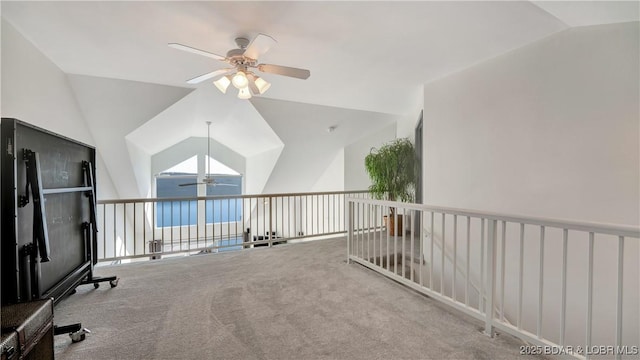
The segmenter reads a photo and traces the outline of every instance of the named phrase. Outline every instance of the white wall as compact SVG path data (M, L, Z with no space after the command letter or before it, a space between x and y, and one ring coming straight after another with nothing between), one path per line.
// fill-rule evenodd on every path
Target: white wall
M639 24L635 22L570 29L425 86L424 99L424 185L425 203L429 204L506 213L597 222L640 225L639 62ZM615 333L612 322L615 317L615 278L614 263L617 246L608 239L596 239L595 312L594 344L611 344ZM625 249L624 341L638 346L640 295L638 280L640 269L638 241L627 241ZM559 295L557 285L558 266L551 264L559 255L557 236L549 237L545 244L545 307L552 315L544 321L544 331L554 337L558 334ZM570 291L585 283L585 242L583 237L575 237L570 246ZM526 239L528 279L537 285L537 239L533 234ZM571 294L570 317L584 314L586 293ZM527 323L535 315L537 291L533 291L525 300ZM584 341L584 327L568 327L570 341ZM514 307L512 302L506 307L513 321ZM508 255L517 248L507 248ZM514 283L508 276L507 284Z
M6 20L2 19L2 117L13 117L94 146L95 143L83 118L66 75L34 46L10 25Z
M371 182L369 177L365 170L364 161L365 157L369 154L372 148L377 148L387 142L391 141L396 138L396 124L392 124L382 128L355 142L344 148L344 190L366 190L370 186Z
M339 149L332 162L326 168L324 172L313 185L310 190L313 192L336 191L344 191L344 178L345 180L344 171L345 167L344 162L345 159L344 154L344 149Z
M96 144L80 109L66 74L64 73L11 25L5 19L1 20L2 32L1 77L2 95L0 104L2 117L12 117L79 141L95 146ZM108 172L104 168L100 149L97 149L97 160L96 169L98 198L113 197L115 190Z
M414 97L412 102L412 106L408 109L404 116L400 117L397 123L397 138L409 138L411 142L415 144L415 129L418 123L420 113L424 107L424 86L420 86L412 92Z
M246 171L245 188L244 193L249 194L258 194L262 193L266 183L282 151L282 146L277 148L246 158Z
M145 151L137 145L129 140L125 140L126 145L134 177L140 197L149 197L152 195L151 156Z
M425 86L425 199L427 203L530 215L624 224L640 224L639 200L640 196L638 80L638 22L625 24L576 28L563 32L440 81Z

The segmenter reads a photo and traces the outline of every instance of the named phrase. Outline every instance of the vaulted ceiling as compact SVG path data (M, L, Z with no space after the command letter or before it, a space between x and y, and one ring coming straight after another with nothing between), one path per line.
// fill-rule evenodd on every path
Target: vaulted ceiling
M107 118L111 107L100 91L93 93L87 89L107 85L116 93L119 80L123 89L133 89L132 81L158 85L167 96L159 111L121 133L149 154L157 153L191 136L202 136L206 128L204 121L213 121L213 138L246 157L282 146L282 127L292 139L307 134L309 123L299 120L299 105L291 117L287 112L295 104L308 104L316 119L330 119L338 108L347 111L353 123L344 120L341 126L359 128L377 112L386 123L421 109L422 85L571 27L638 20L638 2L545 2L541 1L453 2L420 1L400 2L352 2L262 1L258 2L164 1L4 2L0 4L2 16L64 72L71 75L76 91L84 93L79 98L86 111ZM235 47L234 39L239 36L252 38L260 32L271 36L279 42L258 60L262 62L311 69L311 78L303 80L265 74L272 87L260 100L238 100L232 93L222 94L208 81L195 85L186 85L185 80L225 66L222 62L169 48L166 43L176 42L220 54ZM272 128L277 119L279 130ZM263 112L271 119L265 122Z

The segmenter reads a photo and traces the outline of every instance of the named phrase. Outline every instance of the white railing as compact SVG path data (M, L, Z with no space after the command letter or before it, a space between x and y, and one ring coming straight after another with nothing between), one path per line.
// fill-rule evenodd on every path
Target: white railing
M520 350L522 354L556 355L568 358L638 358L640 343L640 284L638 280L640 269L640 228L523 217L414 204L354 198L347 198L347 258L387 276L483 322L486 334L492 337L497 329L526 341ZM387 226L385 217L394 209L393 222Z
M344 223L345 196L369 197L367 191L349 191L345 192L326 192L199 197L195 198L154 198L98 201L97 212L98 233L97 238L97 257L99 261L111 261L138 258L155 258L172 254L237 250L257 246L267 246L302 239L343 234L346 230Z

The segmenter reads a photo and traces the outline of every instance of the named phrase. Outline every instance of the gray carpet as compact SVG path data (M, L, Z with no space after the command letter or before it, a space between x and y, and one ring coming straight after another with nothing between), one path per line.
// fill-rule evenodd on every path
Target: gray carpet
M518 357L520 341L506 335L491 339L481 333L482 324L465 316L456 314L434 301L361 266L345 263L346 247L345 238L228 253L210 254L98 268L97 275L118 275L121 279L118 287L112 289L106 284L96 290L91 286L80 286L77 293L63 300L55 309L55 322L58 326L78 321L93 332L83 342L72 344L67 335L57 336L55 343L56 359L67 359L512 359Z

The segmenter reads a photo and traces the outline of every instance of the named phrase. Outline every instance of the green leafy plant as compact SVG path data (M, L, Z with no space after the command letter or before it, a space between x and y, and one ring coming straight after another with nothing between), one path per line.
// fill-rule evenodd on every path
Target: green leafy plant
M400 138L388 143L377 149L372 149L370 153L365 157L365 168L372 182L369 190L373 197L379 199L387 199L391 201L398 201L408 202L413 200L415 192L417 167L417 162L414 145L406 138ZM394 209L390 209L393 214Z

